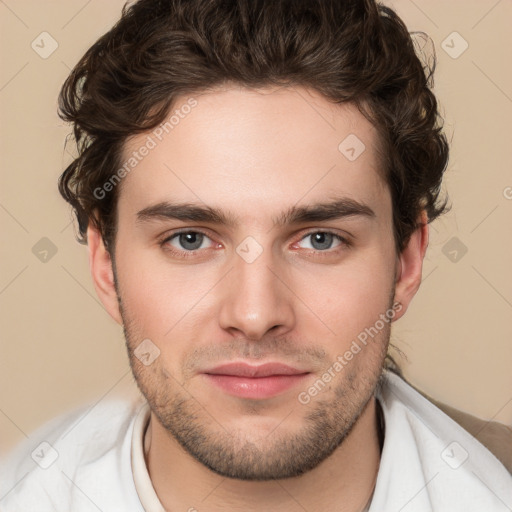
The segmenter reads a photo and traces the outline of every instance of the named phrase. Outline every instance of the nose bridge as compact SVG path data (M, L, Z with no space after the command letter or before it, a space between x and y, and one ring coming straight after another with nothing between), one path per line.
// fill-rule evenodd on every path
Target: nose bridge
M273 328L281 333L291 328L294 320L293 310L288 289L283 283L284 279L278 275L281 266L270 247L264 247L249 236L237 247L236 252L233 256L233 269L228 278L227 292L223 297L220 319L223 328L241 331L246 338L257 340L264 336L266 332Z

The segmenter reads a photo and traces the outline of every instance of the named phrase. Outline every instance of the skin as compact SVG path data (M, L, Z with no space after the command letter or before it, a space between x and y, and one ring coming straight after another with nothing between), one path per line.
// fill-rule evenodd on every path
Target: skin
M119 198L114 274L112 259L92 224L88 231L90 266L97 293L111 316L124 327L133 373L152 410L147 436L147 467L158 497L168 510L309 510L360 511L372 493L380 457L374 392L389 342L389 323L306 405L296 397L319 379L365 328L372 326L396 301L403 305L392 320L402 317L420 284L423 258L428 244L428 225L417 228L403 252L396 255L393 238L391 196L380 176L376 130L352 104L333 105L315 91L299 88L249 90L231 85L193 96L199 104L173 128L122 182ZM200 371L231 360L257 364L276 360L311 372L300 385L268 399L249 399L231 396L211 384ZM290 208L328 201L345 196L371 207L375 216L355 215L334 220L278 225L273 221ZM237 219L235 225L156 218L138 221L137 213L167 200L217 208ZM356 134L367 148L355 161L349 161L337 148L349 134ZM143 339L149 339L161 353L149 366L142 364L132 353ZM170 237L182 228L206 233L200 248L185 258L190 241ZM263 252L249 264L235 250L249 236L255 238ZM330 231L350 241L348 246L336 239L322 246L310 235ZM125 148L126 157L146 142L148 133L131 138ZM183 105L189 97L183 97L175 105Z

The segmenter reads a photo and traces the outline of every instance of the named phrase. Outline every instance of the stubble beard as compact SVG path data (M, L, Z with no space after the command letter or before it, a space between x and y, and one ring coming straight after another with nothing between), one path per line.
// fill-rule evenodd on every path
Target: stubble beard
M139 389L145 397L151 410L173 439L181 445L186 452L203 465L223 477L249 481L264 481L296 477L313 469L326 459L342 444L373 397L381 375L390 333L389 325L364 350L373 351L365 357L364 371L356 370L355 365L348 365L335 378L331 389L322 391L305 406L299 403L295 394L288 410L283 411L283 421L278 427L261 438L255 439L253 433L230 430L223 426L222 418L218 418L193 396L162 366L160 357L148 367L141 364L134 354L134 350L141 339L125 311L122 311L125 336L131 368ZM303 418L300 425L295 424L292 431L285 418L296 408L304 408Z

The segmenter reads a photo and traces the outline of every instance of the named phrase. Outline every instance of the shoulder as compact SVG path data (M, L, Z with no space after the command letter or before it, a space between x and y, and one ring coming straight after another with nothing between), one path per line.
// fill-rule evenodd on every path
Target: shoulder
M495 455L511 474L512 472L512 428L496 421L491 420L487 421L457 409L439 401L427 395L420 390L416 390L423 396L461 426Z
M427 510L430 505L435 510L502 510L512 507L512 477L500 461L479 441L439 408L399 377L389 372L385 372L377 396L384 412L385 438L379 476L381 486L392 486L391 494L397 505L404 506L407 501L413 499L417 510ZM423 501L426 507L420 506Z
M99 469L103 466L114 465L123 457L123 444L127 446L129 456L130 429L134 418L144 403L143 399L102 401L91 407L81 407L53 419L34 432L0 462L0 509L5 510L22 510L21 506L34 511L59 510L68 506L79 481L86 481L89 468ZM94 492L100 492L100 486L94 485Z

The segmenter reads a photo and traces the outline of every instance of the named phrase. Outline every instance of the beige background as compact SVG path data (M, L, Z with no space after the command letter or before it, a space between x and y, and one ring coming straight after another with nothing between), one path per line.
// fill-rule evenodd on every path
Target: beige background
M27 437L39 425L63 411L84 404L91 407L104 398L137 392L127 362L121 329L108 317L96 297L89 274L86 249L75 241L69 208L57 193L56 181L70 157L64 150L64 141L69 129L56 116L56 99L60 85L83 52L118 18L123 0L0 0L1 46L0 105L1 121L1 165L0 222L2 230L0 288L1 327L0 374L0 453ZM393 340L408 356L409 362L401 362L410 380L426 392L458 408L487 419L497 419L512 426L512 172L511 131L512 109L511 32L512 0L431 1L396 0L388 3L396 8L410 30L425 30L433 39L438 57L436 90L444 111L448 134L452 141L452 153L445 184L454 206L452 212L431 226L431 240L424 267L424 282L407 315L394 325ZM456 30L470 46L456 60L446 53L441 43ZM31 251L43 236L51 240L58 252L43 263ZM59 46L46 60L31 48L32 40L49 50L51 41L40 33L47 31ZM454 263L445 244L455 236L468 251ZM463 41L452 36L446 40L452 53L461 49Z

